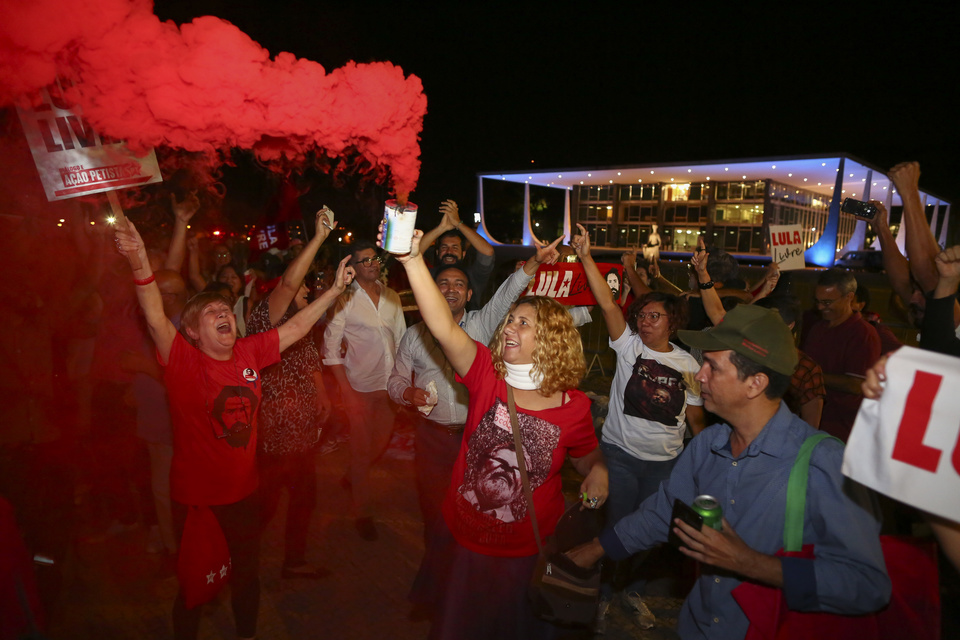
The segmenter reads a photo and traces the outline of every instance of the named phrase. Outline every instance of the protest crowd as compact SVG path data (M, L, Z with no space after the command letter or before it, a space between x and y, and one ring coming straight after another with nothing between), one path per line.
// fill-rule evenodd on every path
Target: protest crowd
M592 249L587 230L537 246L500 282L494 248L445 200L436 228L415 231L409 253L387 254L376 236L354 241L341 261L328 246L338 224L328 207L317 212L303 237L253 256L243 243L210 242L189 228L202 204L194 193L170 197L171 234L159 235L141 228L135 215L114 230L89 229L75 236L79 286L56 301L29 290L6 296L0 419L0 502L7 569L0 570L0 638L40 637L62 594L60 568L73 545L106 545L134 531L146 531L144 553L160 557L164 574L180 582L169 603L172 638L195 638L210 601L226 588L238 639L259 637L262 532L282 512L282 580L336 582L308 543L317 505L329 491L347 492L357 544L385 545L373 478L400 420L412 426L415 476L425 554L409 590L411 616L429 620L431 639L604 637L615 614L643 630L664 627L649 604L647 586L654 570L693 576L675 625L681 638L940 637L938 555L942 574L960 568L960 523L894 499L847 477L842 468L861 405L892 393L886 382L903 346L870 306L869 292L852 273L835 267L817 272L813 299L802 299L775 262L749 283L735 257L699 239L680 287L664 275L658 253L647 246L626 251L612 270ZM940 249L927 224L918 191L919 165L902 162L889 172L903 203L906 255L894 243L883 203L872 221L891 288L906 309L920 349L960 358L960 246ZM615 363L603 420L582 388L590 377L579 327L602 322ZM590 288L585 305L532 294L538 275L551 267L576 268ZM530 582L547 557L542 594L556 577L560 593L586 602L591 613L574 626L530 596ZM333 451L348 452L349 464L336 486L320 486L316 470ZM588 533L571 540L563 528L576 519L589 519ZM400 288L416 300L418 318L405 311ZM706 497L718 514L691 510ZM34 268L23 240L19 267Z

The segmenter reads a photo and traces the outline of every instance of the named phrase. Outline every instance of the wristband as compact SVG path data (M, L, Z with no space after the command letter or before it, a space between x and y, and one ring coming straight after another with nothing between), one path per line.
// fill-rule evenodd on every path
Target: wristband
M135 285L140 286L145 286L155 281L155 275L151 274L148 278L142 279L134 279Z
M712 281L698 283L698 287L701 291L702 290L713 288L715 283L711 280Z

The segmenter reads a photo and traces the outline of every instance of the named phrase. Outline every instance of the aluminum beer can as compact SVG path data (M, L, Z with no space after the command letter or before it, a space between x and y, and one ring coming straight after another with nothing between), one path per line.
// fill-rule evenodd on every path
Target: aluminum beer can
M718 500L709 495L700 495L694 501L692 507L703 519L704 525L717 530L722 530L722 509Z

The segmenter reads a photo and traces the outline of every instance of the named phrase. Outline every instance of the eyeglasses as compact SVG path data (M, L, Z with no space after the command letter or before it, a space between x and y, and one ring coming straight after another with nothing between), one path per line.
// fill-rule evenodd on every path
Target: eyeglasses
M829 308L833 303L837 302L840 298L834 299L814 299L815 305L819 307Z
M369 257L358 260L354 263L361 265L365 267L369 267L375 262L381 265L384 263L384 258L377 256L379 257Z
M639 312L637 315L638 322L642 322L648 319L653 323L658 322L661 317L669 317L669 314L658 312Z

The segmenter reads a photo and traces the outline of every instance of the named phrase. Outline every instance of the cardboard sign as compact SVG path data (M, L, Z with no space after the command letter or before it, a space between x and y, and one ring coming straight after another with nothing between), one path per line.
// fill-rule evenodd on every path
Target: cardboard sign
M528 287L526 294L550 297L565 305L576 306L596 304L581 263L558 263L553 265L542 265ZM619 304L623 287L623 268L621 264L601 264L596 265L614 292L614 300Z
M79 106L69 104L64 100L61 86L57 83L39 91L39 104L31 108L16 107L47 197L49 201L61 200L79 196L160 182L162 178L154 150L142 157L135 156L124 143L99 135L83 117Z
M960 521L960 397L955 389L960 388L960 359L903 346L886 363L886 384L881 399L863 401L845 451L843 473L856 481L905 503L955 521Z
M769 225L770 245L772 261L780 265L780 270L792 270L805 268L804 252L806 248L802 236L802 229L800 225Z

